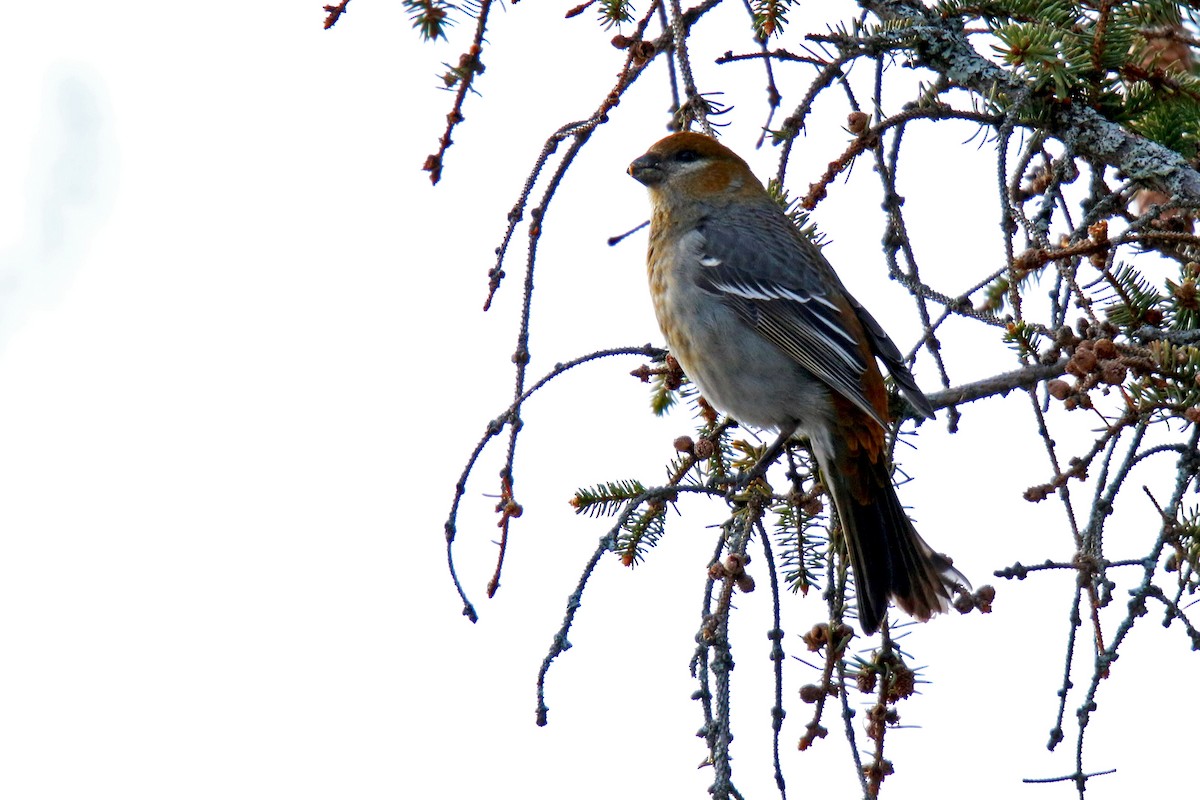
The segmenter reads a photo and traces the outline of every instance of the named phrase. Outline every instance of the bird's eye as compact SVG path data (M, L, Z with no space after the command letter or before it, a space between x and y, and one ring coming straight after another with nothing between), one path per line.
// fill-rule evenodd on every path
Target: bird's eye
M687 149L677 152L674 157L674 160L681 163L691 163L700 159L700 154L694 150Z

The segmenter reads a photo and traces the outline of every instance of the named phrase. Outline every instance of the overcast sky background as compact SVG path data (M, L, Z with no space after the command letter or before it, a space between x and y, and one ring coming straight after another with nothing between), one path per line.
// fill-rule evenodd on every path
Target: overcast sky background
M687 410L654 420L628 358L569 375L527 405L516 483L526 514L516 521L501 592L483 599L494 558L497 451L482 464L465 501L456 556L482 621L467 623L446 574L442 525L461 465L486 425L508 404L524 233L493 312L481 314L488 269L508 211L547 133L595 108L620 65L607 31L529 2L496 12L483 75L436 189L419 168L441 133L450 100L434 76L465 47L466 25L450 47L420 46L397 2L358 0L333 31L322 31L320 4L292 0L223 6L41 2L7 6L0 41L0 587L0 795L6 798L397 797L703 797L710 781L688 667L719 507L690 502L653 558L634 571L604 560L548 686L551 726L534 727L534 678L580 571L606 524L573 516L567 502L576 487L612 478L659 476L674 437L692 430ZM1023 787L1019 780L1071 772L1071 740L1048 755L1072 577L1064 575L1000 585L995 615L939 618L906 639L933 683L899 710L909 729L888 734L888 798L1071 797L1067 785ZM643 281L644 233L613 249L604 241L646 218L644 191L623 168L664 132L663 69L657 66L596 135L551 209L540 257L531 374L596 348L659 341ZM1020 492L1050 475L1022 397L969 407L958 436L930 423L899 457L914 480L902 490L925 536L980 585L1000 566L1070 555L1060 505L1024 503ZM1183 637L1143 622L1101 692L1086 764L1120 771L1093 783L1089 798L1180 795L1190 781L1175 760L1191 706L1169 710L1197 673ZM929 274L972 280L998 240L989 153L962 144L971 132L948 127L932 139L907 208ZM903 291L884 280L874 176L864 162L819 210L830 257L854 292L906 349L918 333ZM769 797L769 594L741 597L735 625L736 780L749 798ZM836 732L805 754L794 751L809 710L793 698L810 674L793 662L788 677L783 757L793 796L855 797L848 751ZM699 78L739 104L726 140L769 175L774 152L750 152L766 113L758 65L715 68L705 59ZM842 150L844 112L831 97L791 173L797 194ZM951 323L943 341L961 383L993 371L979 352L999 350L993 333ZM788 655L824 609L817 595L787 599ZM831 3L794 13L794 31L817 30ZM733 8L706 30L742 24ZM936 373L923 361L917 377L932 390ZM1141 555L1141 529L1130 531L1131 554ZM1070 421L1084 438L1095 420Z

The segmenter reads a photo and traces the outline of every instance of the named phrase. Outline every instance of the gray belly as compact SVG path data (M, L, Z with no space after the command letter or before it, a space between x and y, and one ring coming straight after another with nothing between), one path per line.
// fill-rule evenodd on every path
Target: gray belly
M707 310L698 312L695 305L673 308L677 324L661 326L676 331L676 336L667 336L668 344L684 370L714 407L743 423L759 427L778 429L798 424L806 431L827 426L830 408L828 387L772 344L758 335L731 311L717 302L700 304ZM673 341L681 339L680 330L688 331L687 341Z

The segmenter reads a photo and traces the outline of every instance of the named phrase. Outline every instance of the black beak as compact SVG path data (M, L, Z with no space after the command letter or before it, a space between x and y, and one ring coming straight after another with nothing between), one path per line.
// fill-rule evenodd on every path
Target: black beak
M651 154L646 154L634 160L628 168L628 172L634 179L647 186L653 185L662 181L665 177L665 173L661 166L661 162L658 156Z

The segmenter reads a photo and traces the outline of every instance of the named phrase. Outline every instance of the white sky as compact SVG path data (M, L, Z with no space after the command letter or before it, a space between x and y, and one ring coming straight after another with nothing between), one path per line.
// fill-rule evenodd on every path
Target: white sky
M703 797L712 773L694 768L705 755L687 667L718 507L692 503L648 564L631 571L605 560L549 683L550 727L534 727L534 678L579 572L606 524L574 517L566 503L576 487L610 478L660 475L673 438L692 429L686 412L655 421L625 359L570 376L528 405L516 480L527 513L516 523L501 593L487 602L498 450L480 469L465 503L456 555L482 622L465 622L445 569L442 523L464 457L509 398L523 234L494 312L480 313L492 249L542 139L559 124L589 114L616 74L618 56L589 16L560 23L542 4L524 3L497 12L483 76L436 190L419 167L439 136L451 96L435 89L435 73L463 49L464 25L452 47L420 46L396 2L357 0L334 31L322 31L320 1L229 5L10 3L0 43L0 505L0 797L23 798ZM883 787L888 798L984 796L1070 797L1069 787L1022 787L1019 779L1069 773L1071 741L1048 755L1071 577L1001 584L995 615L937 619L909 639L934 682L899 710L910 729L887 737L898 772ZM643 192L622 169L664 130L660 67L618 109L566 182L551 213L538 274L532 374L593 348L660 341L644 291L641 236L613 249L603 241L645 219ZM917 479L902 490L927 537L981 585L995 568L1070 554L1059 505L1024 503L1020 491L1049 475L1021 398L968 408L960 435L927 424L902 463ZM1172 688L1196 669L1182 636L1145 621L1102 690L1087 765L1120 771L1095 783L1088 797L1173 796L1187 786L1169 745L1185 723ZM929 267L975 276L997 242L988 153L962 146L961 128L933 143L923 212L910 202L918 245L947 228L964 232L957 252L931 247ZM878 259L879 215L866 162L819 213L846 282L906 348L917 330ZM735 626L736 779L749 798L769 797L767 591L742 598ZM792 795L855 796L847 750L835 733L807 754L793 749L809 711L793 699L807 672L789 672L783 757ZM714 68L703 62L701 83L739 101L727 141L748 155L765 113L757 65ZM841 150L843 112L832 104L797 156L792 189L798 195ZM975 348L1001 349L990 333L950 325L945 346L962 382L988 373ZM789 656L824 608L815 597L787 599ZM752 155L763 175L774 167L773 152ZM932 364L922 362L917 377L934 389ZM1094 419L1067 420L1085 437Z

